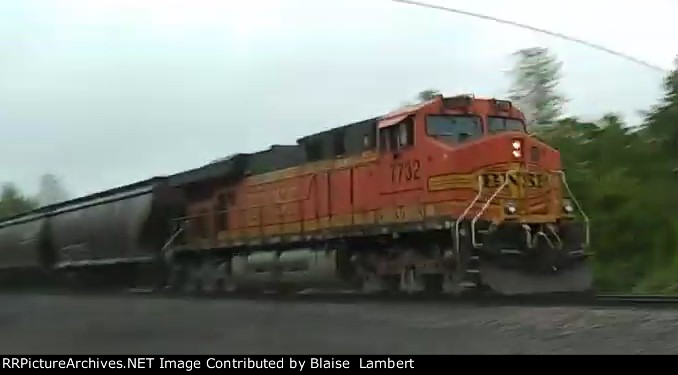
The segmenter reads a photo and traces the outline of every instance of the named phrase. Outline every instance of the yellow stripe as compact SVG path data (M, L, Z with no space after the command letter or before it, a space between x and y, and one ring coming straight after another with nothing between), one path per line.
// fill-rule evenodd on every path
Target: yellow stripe
M477 180L474 174L449 174L447 175L440 175L429 178L428 183L428 191L438 191L456 189L477 189Z
M292 223L286 223L282 225L282 229L281 230L283 234L289 234L291 233L298 234L302 232L302 222L294 222Z

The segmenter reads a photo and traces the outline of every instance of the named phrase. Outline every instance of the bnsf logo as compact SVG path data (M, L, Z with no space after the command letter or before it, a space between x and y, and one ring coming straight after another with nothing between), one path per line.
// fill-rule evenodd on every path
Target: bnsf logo
M508 185L512 185L517 187L540 188L544 187L547 183L547 176L543 174L531 172L530 173L512 174L508 176L509 180ZM486 173L482 175L483 186L486 188L497 188L504 184L506 176L506 173Z

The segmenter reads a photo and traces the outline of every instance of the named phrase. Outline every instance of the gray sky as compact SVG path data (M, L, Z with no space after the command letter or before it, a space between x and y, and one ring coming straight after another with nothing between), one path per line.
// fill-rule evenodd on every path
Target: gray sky
M479 96L502 96L507 92L511 52L523 47L542 46L551 48L564 63L562 89L569 98L567 113L588 118L615 111L636 122L636 111L649 108L661 94L662 74L592 49L520 29L457 15L400 4L386 0L143 0L1 0L0 5L0 127L3 142L0 151L0 181L12 181L32 195L37 190L39 174L49 171L61 177L72 195L80 195L197 166L231 153L255 151L274 143L288 143L307 134L387 112L425 88L438 88L446 94L473 93ZM576 36L638 57L669 69L677 52L678 29L672 26L678 7L676 0L648 0L644 2L592 1L477 0L427 0L433 3L479 12Z

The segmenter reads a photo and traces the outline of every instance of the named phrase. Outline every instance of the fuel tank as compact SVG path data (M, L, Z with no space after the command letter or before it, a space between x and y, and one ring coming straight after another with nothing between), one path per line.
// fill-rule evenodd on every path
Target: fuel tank
M232 259L229 279L235 286L260 287L274 285L292 285L298 287L340 287L347 284L339 274L337 252L336 250L316 250L308 248L301 248L285 251L280 253L274 251L258 252L245 256L237 256Z

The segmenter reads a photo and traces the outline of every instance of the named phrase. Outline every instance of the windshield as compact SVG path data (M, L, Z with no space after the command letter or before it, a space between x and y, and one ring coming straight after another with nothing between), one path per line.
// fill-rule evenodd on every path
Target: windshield
M515 131L524 132L524 127L522 121L517 119L513 119L500 117L488 117L488 132L491 134L507 131Z
M460 115L427 115L426 126L427 134L446 143L460 143L478 138L482 136L482 128L480 118L476 116Z

